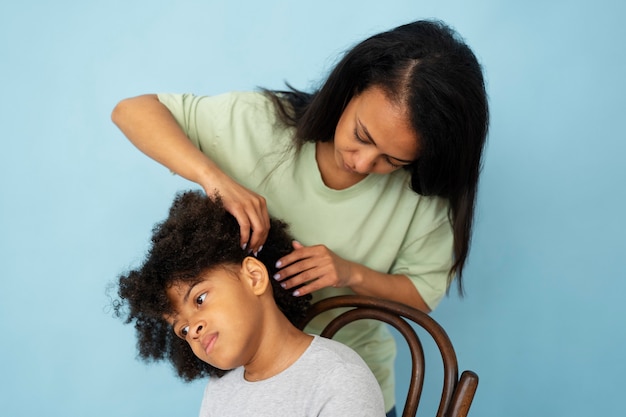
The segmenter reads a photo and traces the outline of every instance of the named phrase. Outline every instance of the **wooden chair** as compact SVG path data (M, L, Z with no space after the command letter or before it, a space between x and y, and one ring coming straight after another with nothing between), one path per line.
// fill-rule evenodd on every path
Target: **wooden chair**
M444 374L442 394L436 417L466 417L478 385L478 377L473 371L465 371L458 378L458 368L456 355L450 340L442 327L432 318L427 314L403 304L370 297L355 295L348 295L328 298L313 304L301 326L302 329L317 315L323 312L338 308L352 308L340 314L325 327L321 335L331 339L339 329L353 321L363 319L374 319L383 321L394 327L404 336L409 346L412 358L412 372L404 410L402 417L415 417L420 400L424 379L424 352L420 341L410 321L423 328L433 339L440 351L443 363L443 370Z

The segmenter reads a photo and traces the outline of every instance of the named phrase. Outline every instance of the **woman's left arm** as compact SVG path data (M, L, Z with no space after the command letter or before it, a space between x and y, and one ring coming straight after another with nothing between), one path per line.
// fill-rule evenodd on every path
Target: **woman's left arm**
M294 291L294 295L301 296L326 287L349 287L357 294L377 297L403 303L427 313L431 311L415 286L407 276L399 274L388 274L378 272L360 264L345 260L334 253L324 245L304 246L294 241L294 251L279 260L277 266L281 270L273 277L280 281L284 288L288 289L299 287Z

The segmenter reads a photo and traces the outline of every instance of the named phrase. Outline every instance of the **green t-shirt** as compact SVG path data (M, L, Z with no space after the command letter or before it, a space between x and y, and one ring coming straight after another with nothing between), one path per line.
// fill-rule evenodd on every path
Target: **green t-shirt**
M452 263L453 241L452 229L448 217L448 202L441 198L420 196L409 188L409 173L401 169L387 175L371 174L356 184L344 190L329 189L323 182L315 158L315 143L305 143L299 152L292 150L294 128L285 127L277 118L273 104L264 94L256 92L240 92L207 97L160 93L159 100L166 105L192 142L227 174L242 185L265 197L270 215L289 223L291 234L304 245L323 244L342 258L364 265L379 272L406 275L414 284L427 305L433 310L445 294L448 284L448 273ZM394 404L393 367L396 344L384 323L361 320L343 329L334 338L355 349L371 367L383 390L387 410ZM327 288L314 293L314 300L352 292L347 288ZM312 323L305 331L316 333L339 312L330 312Z

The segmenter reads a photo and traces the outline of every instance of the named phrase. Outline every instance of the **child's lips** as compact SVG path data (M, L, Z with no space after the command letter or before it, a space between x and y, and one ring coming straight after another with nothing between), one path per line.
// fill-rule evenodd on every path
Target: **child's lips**
M207 355L211 352L214 346L218 336L218 333L210 333L212 334L208 334L202 338L201 343L203 349Z

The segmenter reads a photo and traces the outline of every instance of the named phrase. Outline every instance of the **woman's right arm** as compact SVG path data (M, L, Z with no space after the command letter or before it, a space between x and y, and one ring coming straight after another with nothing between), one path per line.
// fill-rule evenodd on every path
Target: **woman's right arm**
M130 141L142 152L179 175L198 184L211 196L217 191L220 195L225 207L239 222L241 233L241 243L254 252L258 251L266 239L269 228L269 216L264 198L242 186L229 177L206 155L195 146L188 138L166 106L161 103L155 94L139 96L122 100L114 109L111 116L112 120Z

